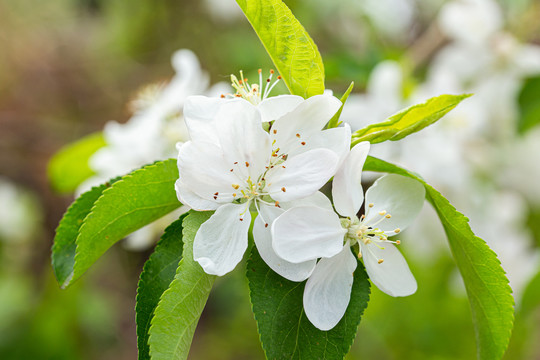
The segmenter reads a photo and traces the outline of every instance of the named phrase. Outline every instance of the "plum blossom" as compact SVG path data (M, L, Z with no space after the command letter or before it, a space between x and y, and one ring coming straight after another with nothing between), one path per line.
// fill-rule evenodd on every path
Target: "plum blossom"
M194 257L207 273L221 276L233 270L241 259L248 245L248 232L251 222L251 210L258 213L254 230L255 242L261 255L274 270L283 276L299 281L308 277L315 266L315 260L290 264L276 257L271 246L270 226L274 218L297 201L320 203L321 196L317 192L333 175L350 146L350 127L321 130L342 104L334 96L318 95L302 101L292 108L288 96L277 97L273 102L279 109L281 104L291 111L270 117L273 121L268 133L263 127L263 119L273 112L264 110L242 97L218 102L201 97L189 98L185 106L186 122L192 140L180 145L178 158L179 178L176 183L176 192L181 202L198 211L215 210L214 214L199 229L194 240Z
M332 188L333 201L337 213L330 207L308 205L294 207L286 211L276 219L272 226L273 247L277 255L292 263L303 262L321 258L307 282L304 292L303 302L306 316L320 330L331 330L345 314L350 298L353 280L353 273L357 265L357 260L353 252L363 260L371 281L384 292L392 296L408 296L416 291L417 284L405 260L394 244L400 244L399 240L393 241L388 238L399 233L411 223L422 208L425 194L424 188L418 181L398 175L386 175L380 178L366 191L365 214L357 217L364 199L361 183L361 173L369 148L369 143L365 142L356 145L349 153L334 177Z

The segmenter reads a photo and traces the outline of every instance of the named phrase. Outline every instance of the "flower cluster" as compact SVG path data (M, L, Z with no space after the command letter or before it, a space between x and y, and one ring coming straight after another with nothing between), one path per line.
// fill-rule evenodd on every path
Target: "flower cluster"
M347 308L358 258L362 258L371 280L383 291L392 296L406 296L416 292L416 283L402 255L394 246L401 242L388 239L410 224L422 208L425 188L415 180L396 175L382 176L366 193L365 215L358 217L364 198L361 182L362 167L367 157L370 145L366 142L358 144L351 150L351 131L348 125L330 129L324 127L343 105L338 99L330 95L317 95L307 99L292 95L268 96L272 89L271 76L264 82L260 71L259 84L250 85L247 79L231 77L237 93L216 98L193 96L187 99L184 108L184 116L191 140L178 146L179 178L176 183L177 196L182 203L198 211L216 211L201 227L194 238L193 257L207 273L221 276L233 270L241 260L248 246L248 235L251 224L255 245L261 257L275 272L292 281L307 281L304 294L304 309L310 321L320 330L329 330L339 322ZM320 190L332 178L332 203Z

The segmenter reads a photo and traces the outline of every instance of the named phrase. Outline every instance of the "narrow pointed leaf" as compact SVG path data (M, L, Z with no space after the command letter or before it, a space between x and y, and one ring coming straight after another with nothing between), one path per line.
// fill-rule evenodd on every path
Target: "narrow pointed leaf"
M400 140L413 133L417 132L441 119L446 114L457 106L463 100L471 96L469 93L462 95L443 95L429 99L425 103L414 105L399 112L383 122L370 125L353 133L351 146L363 141L368 141L373 144L383 142L388 140L395 141Z
M303 310L303 293L306 282L294 282L286 280L269 268L261 258L254 246L247 267L247 273L253 310L256 319L261 340L267 359L271 360L292 359L304 360L319 359L342 359L348 353L353 341L364 310L369 300L370 284L363 266L360 261L354 275L354 281L349 305L344 316L336 326L329 331L322 331L314 327L307 318Z
M336 127L340 125L339 119L341 115L344 106L349 96L352 91L354 86L354 82L351 82L350 86L348 88L340 100L341 100L342 104L338 111L332 118L329 122L327 127L328 129Z
M103 135L100 133L96 133L84 137L77 141L64 147L53 156L50 161L48 167L48 173L49 179L55 191L62 193L71 193L86 179L94 175L94 171L88 166L88 160L97 150L106 145Z
M321 56L314 42L304 28L294 16L286 5L280 0L237 0L238 4L253 27L291 93L305 98L324 93L324 68Z
M177 200L174 184L178 177L178 171L175 159L171 159L146 166L125 176L103 192L101 196L94 204L79 230L73 271L73 275L66 280L70 284L81 276L106 250L132 232L154 221L179 207L181 203Z
M477 357L481 360L492 360L501 359L508 345L513 325L513 308L514 302L508 280L497 256L482 239L474 235L465 216L457 211L440 193L416 175L397 166L376 158L368 157L363 169L367 171L385 172L398 174L416 179L424 185L426 190L426 198L436 210L446 233L450 247L465 284L471 308L477 343Z
M137 291L136 312L137 341L138 347L138 360L145 360L150 359L148 340L151 321L154 311L158 304L161 296L165 290L167 290L175 275L180 261L182 257L183 244L182 237L183 226L182 222L186 215L186 213L166 228L164 233L151 256L145 264L142 272L140 278Z
M60 285L64 285L73 272L74 261L76 248L76 239L83 221L90 212L95 202L102 194L104 190L108 188L120 178L116 178L105 184L95 187L81 195L68 209L64 215L57 228L52 249L52 265L56 278Z
M203 310L216 277L205 273L198 263L193 260L193 243L195 235L201 224L211 217L211 212L192 212L183 221L183 236L184 242L183 257L177 269L176 274L168 289L164 292L155 311L151 324L149 341L151 360L178 360L187 358L196 327Z

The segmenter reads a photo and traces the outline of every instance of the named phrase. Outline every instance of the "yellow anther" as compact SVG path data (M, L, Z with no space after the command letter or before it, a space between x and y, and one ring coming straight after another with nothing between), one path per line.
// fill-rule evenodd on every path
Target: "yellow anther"
M386 216L385 216L387 219L391 218L391 214L386 214Z
M378 259L378 264L382 264L384 261L384 259Z
M386 211L384 210L382 211L381 212L380 210L379 215L383 216L386 215Z
M401 232L401 229L400 228L396 228L394 231L396 234Z
M374 205L373 203L369 203L368 205L371 209L372 207L373 209Z
M232 184L232 187L235 189L239 189L239 185L237 184Z
M400 245L401 243L401 241L400 240L396 240L396 245Z

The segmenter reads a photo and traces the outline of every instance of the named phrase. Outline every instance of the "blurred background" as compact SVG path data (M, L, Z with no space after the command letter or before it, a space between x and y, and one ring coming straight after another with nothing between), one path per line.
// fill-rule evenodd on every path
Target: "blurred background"
M86 275L68 290L60 290L50 267L50 250L58 221L75 196L90 184L61 184L64 168L49 165L50 159L63 147L88 135L103 132L84 170L96 180L118 175L150 161L131 157L134 148L144 148L155 160L174 155L173 144L181 139L181 103L187 94L227 94L229 75L243 69L250 77L258 68L269 69L272 65L261 44L233 0L53 0L0 0L0 359L134 359L137 355L134 306L138 277L163 224L112 248ZM374 154L417 171L471 219L472 228L497 252L511 281L516 303L516 324L506 359L540 359L540 174L540 2L536 0L284 0L318 45L326 65L327 87L340 97L353 80L356 86L342 116L355 129L379 121L409 105L442 93L476 93L438 123L400 142L374 146ZM402 249L419 284L419 291L411 297L394 299L372 287L372 296L348 359L474 359L476 353L473 327L466 293L436 217L426 203L425 210L414 226L404 233ZM241 268L218 280L196 331L190 359L259 359L264 358L249 302L248 286ZM156 134L172 138L164 145L140 136L152 120L161 125ZM178 102L170 107L164 94L175 85ZM156 121L148 109L163 115ZM118 170L127 164L134 164L125 171Z

